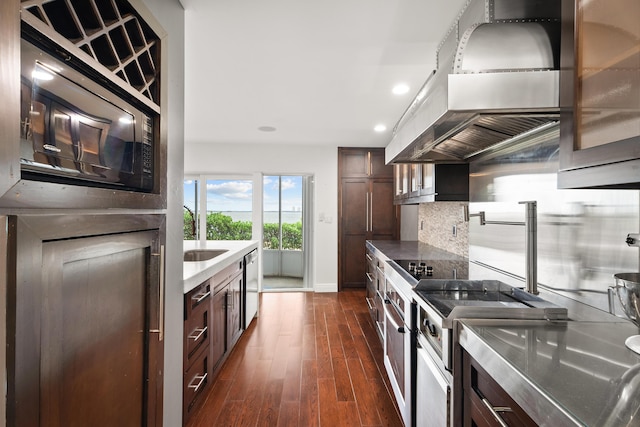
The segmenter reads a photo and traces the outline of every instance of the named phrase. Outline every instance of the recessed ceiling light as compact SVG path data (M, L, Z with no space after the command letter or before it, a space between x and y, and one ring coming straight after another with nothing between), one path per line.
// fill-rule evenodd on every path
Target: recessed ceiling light
M400 95L405 94L409 91L409 87L407 84L401 83L396 85L395 85L392 90L393 93L397 95Z
M374 129L375 132L379 132L380 133L386 131L387 128L386 127L384 124L379 124L375 126Z
M276 128L271 126L262 126L258 127L258 130L265 132L272 132L276 131Z

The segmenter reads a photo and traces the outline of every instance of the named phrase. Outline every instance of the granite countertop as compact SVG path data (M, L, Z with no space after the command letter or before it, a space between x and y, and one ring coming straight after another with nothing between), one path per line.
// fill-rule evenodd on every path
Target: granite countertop
M228 251L210 260L194 262L184 262L183 269L183 292L187 293L203 282L231 264L240 260L248 253L252 250L258 248L259 242L254 240L230 241L208 241L204 242L189 240L183 241L183 251L198 249L227 249Z
M637 425L640 408L640 356L625 347L624 341L627 337L638 333L638 327L620 318L618 322L563 321L559 322L539 321L464 320L460 322L459 343L540 426L624 426Z

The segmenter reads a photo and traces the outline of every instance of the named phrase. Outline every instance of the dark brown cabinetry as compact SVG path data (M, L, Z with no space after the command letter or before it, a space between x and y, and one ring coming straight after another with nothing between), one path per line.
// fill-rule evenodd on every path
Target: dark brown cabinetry
M366 273L365 240L398 240L400 221L397 208L393 203L393 167L384 165L384 149L346 148L338 148L339 194L339 240L338 244L339 258L339 289L348 288L365 288Z
M499 427L510 426L516 427L538 426L519 406L467 352L462 350L463 370L463 427Z
M212 372L217 370L221 364L225 355L225 351L227 347L226 339L227 331L226 321L227 317L226 309L227 305L227 288L218 288L212 300L212 307L211 311L212 315L211 320L211 358Z
M394 204L413 204L438 201L469 201L469 164L441 164L423 163L421 164L394 164L394 181L395 185Z
M161 425L162 413L163 331L163 309L160 296L163 292L163 237L160 229L164 223L164 215L103 215L90 217L68 215L26 216L8 218L7 312L7 425L20 426L56 425L63 426L98 425L138 426Z
M558 175L559 188L640 188L640 3L635 0L624 0L613 2L602 0L562 0L562 29L561 88L560 169Z
M183 419L185 425L199 407L206 390L212 384L224 361L243 332L241 297L243 274L243 264L241 260L231 264L185 295L184 350Z
M377 257L373 251L367 249L366 254L367 263L366 280L366 299L369 311L381 341L383 339L384 321L384 308L382 299L382 295L384 291L384 260Z
M188 418L195 407L198 398L204 391L210 383L209 374L212 370L210 365L211 359L210 354L211 321L211 311L212 289L209 279L187 294L185 298L184 347L184 369L185 367L183 390L183 418Z
M228 301L227 308L227 346L229 349L233 347L240 337L243 331L243 324L241 316L241 300L242 280L241 267L236 275L230 279L227 288Z

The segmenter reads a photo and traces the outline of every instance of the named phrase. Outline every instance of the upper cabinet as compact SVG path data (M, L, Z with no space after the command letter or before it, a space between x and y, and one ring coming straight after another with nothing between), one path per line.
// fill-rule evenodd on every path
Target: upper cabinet
M342 178L351 177L393 178L393 169L385 164L385 153L383 148L379 149L345 148L340 148L340 173Z
M440 164L426 163L416 164L394 164L394 204L413 204L438 201L469 201L469 164Z
M603 0L563 0L562 6L563 20L562 27L561 90L560 169L558 175L558 187L563 188L640 188L640 3L636 0L618 0L614 2Z

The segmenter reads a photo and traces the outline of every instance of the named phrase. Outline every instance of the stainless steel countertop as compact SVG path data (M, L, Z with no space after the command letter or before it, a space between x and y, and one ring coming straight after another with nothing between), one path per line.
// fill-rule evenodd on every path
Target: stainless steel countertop
M459 323L459 341L461 345L540 426L624 426L639 425L640 407L640 356L627 349L624 342L627 337L638 333L638 328L630 322L619 319L619 322L531 321L464 320Z
M623 426L640 425L640 356L627 349L624 342L627 337L639 333L638 327L630 322L595 308L542 288L540 296L569 310L570 321L501 320L460 320L455 329L459 342L540 426ZM367 247L382 259L426 259L466 260L464 258L435 247L415 241L367 241ZM489 277L469 277L469 279L481 280Z

